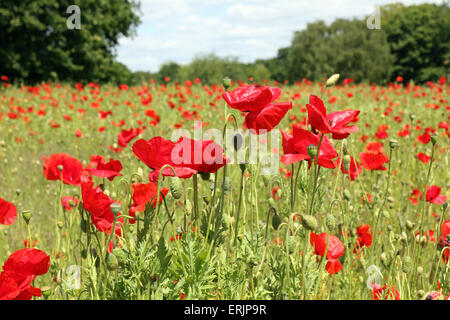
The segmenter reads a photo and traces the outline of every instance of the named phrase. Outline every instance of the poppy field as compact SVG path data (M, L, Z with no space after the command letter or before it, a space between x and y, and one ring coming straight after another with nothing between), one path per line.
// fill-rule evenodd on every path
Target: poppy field
M219 300L238 299L285 300L450 300L450 218L447 201L449 196L449 85L446 78L420 85L404 82L401 76L388 85L362 84L334 75L322 82L312 82L306 79L293 83L239 81L226 78L220 84L206 85L199 79L179 83L166 78L164 84L151 80L138 86L46 83L37 86L11 85L7 76L2 76L0 94L0 299L71 300L136 300ZM174 131L186 133L174 139ZM231 129L230 140L224 138Z

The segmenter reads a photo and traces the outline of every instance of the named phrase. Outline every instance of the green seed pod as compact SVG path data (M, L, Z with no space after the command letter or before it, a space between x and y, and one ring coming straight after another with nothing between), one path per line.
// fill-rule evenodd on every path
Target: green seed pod
M227 77L225 77L222 81L223 85L226 90L230 88L231 86L231 79Z
M351 194L349 190L348 189L344 189L343 194L344 198L346 201L350 201L351 199Z
M111 212L115 215L116 215L120 212L121 208L121 205L118 203L112 203L110 206Z
M210 178L210 173L205 173L201 172L200 174L200 178L201 177L203 181L208 181Z
M303 215L302 218L302 225L308 230L314 231L318 229L318 223L315 217L308 215Z
M442 205L443 211L445 212L448 207L448 203L446 202L445 201Z
M336 218L331 214L332 213L328 214L326 218L325 223L329 231L333 231L336 225Z
M405 273L409 273L411 271L413 262L411 257L407 256L405 256L401 261L402 271Z
M243 174L244 171L245 172L247 165L244 163L240 163L239 166Z
M389 141L389 145L391 149L395 149L398 145L398 141L394 139L392 139Z
M347 172L349 172L351 163L351 157L349 155L345 155L343 158L343 162L344 170Z
M311 159L313 159L317 156L318 150L317 151L317 146L313 144L311 144L307 146L307 152Z
M108 253L105 260L107 269L110 271L113 271L117 269L118 267L118 261L117 257L113 254L112 253Z
M22 216L25 222L28 224L31 218L31 211L29 210L25 210L22 212Z
M279 227L282 222L282 221L281 217L277 214L275 213L272 217L272 225L275 230L278 230Z
M169 184L169 188L174 199L179 199L182 197L183 193L183 188L182 184L181 179L177 177L174 177L170 179Z

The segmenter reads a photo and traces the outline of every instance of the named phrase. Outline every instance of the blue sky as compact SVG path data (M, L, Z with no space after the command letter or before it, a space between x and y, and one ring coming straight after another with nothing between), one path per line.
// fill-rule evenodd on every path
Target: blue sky
M214 53L220 56L236 56L242 62L252 62L258 58L270 58L276 55L279 48L289 46L295 30L305 29L308 23L321 19L329 23L338 18L363 17L374 13L375 6L393 2L393 0L227 0L141 0L141 24L137 29L137 35L133 38L122 38L117 49L117 59L133 71L141 70L156 72L163 63L172 61L182 64L188 63L198 54ZM399 0L403 4L434 3L442 3L442 1L422 0ZM381 26L384 19L381 15Z

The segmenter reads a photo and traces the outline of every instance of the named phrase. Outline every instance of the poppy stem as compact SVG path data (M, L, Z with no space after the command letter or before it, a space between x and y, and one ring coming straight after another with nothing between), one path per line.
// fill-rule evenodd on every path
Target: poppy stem
M194 200L194 217L195 225L197 225L199 212L198 203L198 185L197 174L194 174L193 177L193 182Z
M240 186L239 197L238 208L237 212L235 226L235 231L234 244L236 247L236 243L238 232L238 231L240 216L241 206L242 200L243 186L244 180L245 166L243 171L242 169L241 172Z

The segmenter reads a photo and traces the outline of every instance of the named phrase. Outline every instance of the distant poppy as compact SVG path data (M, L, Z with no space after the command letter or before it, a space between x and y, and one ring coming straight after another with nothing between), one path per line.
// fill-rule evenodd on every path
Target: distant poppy
M310 242L314 249L314 254L319 255L323 257L327 251L326 257L328 261L325 268L330 274L335 274L342 270L342 264L337 259L343 255L345 251L345 247L337 237L333 235L325 233L318 235L312 232L310 234ZM327 248L327 240L328 242L328 251Z
M436 186L432 186L430 187L429 187L426 193L426 201L428 201L428 202L440 205L446 201L446 195L440 194L442 189Z
M117 138L118 140L118 145L121 147L125 148L129 142L136 138L138 135L142 133L142 129L140 128L138 128L134 129L132 128L128 130L123 130L119 133Z

